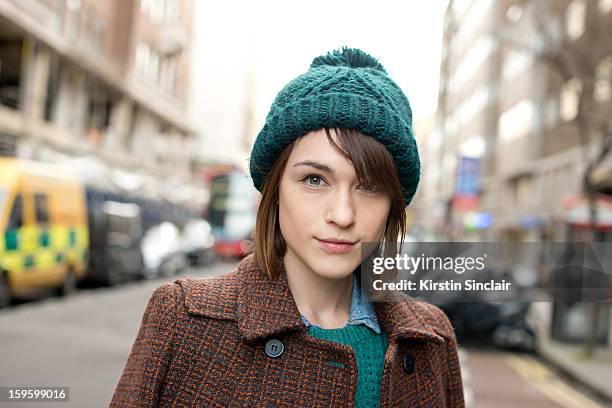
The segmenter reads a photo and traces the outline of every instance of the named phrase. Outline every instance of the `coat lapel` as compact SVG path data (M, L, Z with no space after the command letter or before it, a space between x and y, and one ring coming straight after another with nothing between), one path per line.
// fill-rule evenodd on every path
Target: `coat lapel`
M250 254L241 261L238 267L238 274L240 281L236 315L240 332L244 340L248 342L276 335L286 331L306 331L296 304L289 288L286 273L283 267L276 279L271 281L255 261L254 255ZM386 294L385 301L377 301L373 302L381 327L389 336L390 341L403 339L429 341L439 344L446 342L440 330L431 326L419 315L424 309L423 305L402 292L392 292Z
M242 260L238 268L241 282L236 315L239 329L244 340L248 342L278 334L285 331L300 330L306 330L302 322L299 311L289 288L286 274L284 268L275 280L271 280L255 261L254 255L250 254Z

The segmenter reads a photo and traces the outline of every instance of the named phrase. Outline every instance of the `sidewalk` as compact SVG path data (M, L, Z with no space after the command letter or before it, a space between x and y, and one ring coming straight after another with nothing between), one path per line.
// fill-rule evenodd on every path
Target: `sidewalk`
M561 343L547 339L543 339L538 351L540 356L566 374L609 401L612 405L612 348L608 347L599 347L591 358L586 358L583 353L585 347L580 344L569 344Z

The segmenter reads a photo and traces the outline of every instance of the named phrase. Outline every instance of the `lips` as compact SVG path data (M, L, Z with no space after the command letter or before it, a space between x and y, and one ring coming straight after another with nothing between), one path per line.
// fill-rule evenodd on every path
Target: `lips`
M348 244L353 244L357 242L357 240L350 240L331 238L323 238L318 240L331 243Z
M340 254L350 252L354 246L358 241L353 241L334 239L328 239L330 240L324 239L326 240L318 239L317 240L321 248L326 252L334 254Z

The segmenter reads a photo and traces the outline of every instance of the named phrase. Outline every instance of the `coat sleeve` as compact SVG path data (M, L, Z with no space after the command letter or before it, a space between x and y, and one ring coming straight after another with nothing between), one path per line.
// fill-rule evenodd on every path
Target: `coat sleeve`
M154 407L158 405L159 399L165 376L170 360L174 333L173 326L176 321L176 313L180 288L176 283L164 283L153 292L145 309L137 336L133 344L126 364L112 398L110 407Z

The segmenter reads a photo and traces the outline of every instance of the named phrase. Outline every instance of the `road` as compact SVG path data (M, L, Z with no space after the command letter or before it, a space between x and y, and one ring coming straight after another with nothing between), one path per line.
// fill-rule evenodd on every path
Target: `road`
M0 386L69 386L70 403L37 403L36 406L104 407L108 405L138 330L142 316L149 298L154 290L164 281L173 281L177 277L128 283L119 287L84 289L66 298L52 298L20 304L0 311ZM210 276L226 272L232 269L235 264L219 263L212 266L189 271L181 276ZM0 407L27 407L33 404L0 402Z
M461 348L460 353L466 408L531 408L596 408L609 406L598 402L580 389L578 385L565 380L551 368L540 361L536 356L520 353L505 352L500 350Z
M151 294L161 283L176 278L168 278L130 283L119 287L86 289L66 298L53 298L19 304L0 312L0 386L69 386L70 403L51 403L55 407L102 407L108 405L138 330L144 309ZM507 407L569 408L573 407L592 408L603 406L590 399L533 357L491 350L461 348L460 352L466 399L468 408ZM236 263L219 263L211 266L191 270L181 276L212 276L232 270ZM0 403L0 407L25 407L34 405L22 403ZM39 402L36 406L51 405Z

